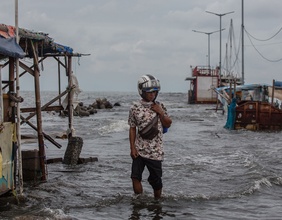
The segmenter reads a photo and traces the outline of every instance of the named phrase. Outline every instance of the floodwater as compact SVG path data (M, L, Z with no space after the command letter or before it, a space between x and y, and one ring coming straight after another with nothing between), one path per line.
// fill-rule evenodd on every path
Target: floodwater
M114 93L82 92L78 98L86 105L92 104L96 98L105 98L113 104L119 102L121 106L106 110L99 110L97 114L86 117L75 117L74 122L77 136L82 137L84 142L81 157L97 157L99 161L73 166L69 166L59 163L48 164L48 180L44 183L33 185L25 184L24 189L25 202L18 205L10 204L0 214L2 219L123 219L190 219L194 220L207 219L281 219L282 213L282 164L281 160L282 152L281 144L282 140L281 132L253 132L244 130L232 131L224 129L226 115L222 115L221 111L215 112L215 105L187 105L187 94L181 93L160 93L158 99L166 105L173 121L172 126L164 136L165 159L163 163L163 197L159 200L154 200L152 189L146 180L149 172L144 172L143 180L144 194L138 197L133 194L130 176L131 162L129 147L127 118L130 104L139 98L136 93ZM51 136L67 130L68 119L60 117L56 114L43 112L43 131ZM54 158L63 157L67 144L67 140L55 139L64 146L60 150L45 139L46 158ZM43 93L42 98L42 105L52 98L55 93ZM22 129L23 133L34 132L24 125ZM36 143L29 143L27 148L36 149Z

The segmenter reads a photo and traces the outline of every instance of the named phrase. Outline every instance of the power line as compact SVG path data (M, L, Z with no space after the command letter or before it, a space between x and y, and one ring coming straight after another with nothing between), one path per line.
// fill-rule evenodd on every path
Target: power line
M245 32L246 32L249 39L253 47L262 58L270 62L278 62L282 61L282 58L274 60L269 59L264 56L255 46L252 41L250 36L248 32L245 30ZM278 34L280 32L279 30Z
M265 39L259 39L250 34L245 28L245 31L249 36L258 41L266 41L270 40L276 36L281 32L282 28L282 27L276 32L278 33L275 33L272 37Z

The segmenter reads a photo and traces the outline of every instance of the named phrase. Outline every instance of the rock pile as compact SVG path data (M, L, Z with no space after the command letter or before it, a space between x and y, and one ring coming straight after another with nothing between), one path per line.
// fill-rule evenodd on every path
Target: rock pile
M88 116L97 113L97 109L111 109L115 106L120 106L120 104L119 103L115 103L113 106L106 98L100 99L102 98L97 98L94 103L87 105L89 106L84 105L84 103L82 102L78 103L77 107L74 110L73 115L76 116ZM63 113L66 115L69 113L65 112Z

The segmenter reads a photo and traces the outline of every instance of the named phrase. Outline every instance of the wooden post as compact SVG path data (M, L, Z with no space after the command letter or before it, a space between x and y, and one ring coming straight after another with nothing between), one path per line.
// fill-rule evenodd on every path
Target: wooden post
M20 115L20 102L18 102L17 105L17 109L16 113L17 117L17 122L16 127L17 137L18 157L18 172L19 186L19 190L21 197L23 194L23 182L22 163L22 158L21 137L20 120L21 122ZM16 58L16 94L17 98L20 97L20 90L19 71L19 58ZM15 0L15 19L16 37L16 41L18 45L19 43L19 38L18 19L18 0Z
M70 90L69 94L68 95L68 110L69 128L69 132L68 137L70 138L74 136L73 119L73 90ZM67 58L68 58L67 72L68 80L68 87L71 88L72 88L73 84L72 77L72 56L69 55Z
M14 81L15 75L14 77L15 67L14 69L15 65L15 61L14 58L10 57L9 58L9 92L14 92L15 90L14 85Z
M67 59L67 67L68 85L69 89L68 98L68 117L69 121L68 136L68 145L65 153L63 162L66 164L72 165L76 165L78 162L79 156L83 145L83 141L81 137L75 137L75 132L73 126L73 113L74 109L73 102L74 90L72 89L76 86L74 85L73 84L72 61L72 56L68 54Z
M4 120L4 116L3 118L4 114L4 108L3 99L2 84L2 74L1 72L2 66L0 63L0 125Z
M230 104L232 100L232 80L230 79L229 85L230 89L229 94L230 100Z
M61 94L61 77L60 64L61 66L60 61L60 57L58 57L58 93ZM61 107L61 98L59 98L59 104Z
M274 103L274 95L275 85L275 81L273 78L272 91L271 103L272 107Z
M15 61L13 57L9 57L9 84L8 89L9 87L9 93L15 93L15 85L14 81L15 77ZM11 116L7 116L10 118L7 120L13 123L15 123L15 110L14 112L15 107L13 106L12 114Z
M41 180L44 181L48 178L46 178L45 164L45 152L43 136L42 128L42 124L41 105L40 89L39 72L38 53L38 42L34 42L34 45L32 41L31 42L33 50L34 60L34 73L35 93L36 104L37 122L37 130L38 138L39 152L40 162L40 166L42 173L42 175Z

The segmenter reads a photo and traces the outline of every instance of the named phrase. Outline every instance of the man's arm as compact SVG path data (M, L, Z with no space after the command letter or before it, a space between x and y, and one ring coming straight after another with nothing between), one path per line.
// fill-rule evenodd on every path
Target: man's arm
M164 112L161 114L159 114L160 119L162 124L165 128L169 128L171 125L172 121L170 117L166 114Z
M136 127L130 127L129 132L130 149L130 155L132 158L133 159L137 157L138 157L138 153L135 147L136 131Z
M162 124L164 127L169 128L171 125L172 121L170 117L166 114L164 110L161 106L161 105L157 103L153 103L151 107L153 111L154 111L158 114Z

